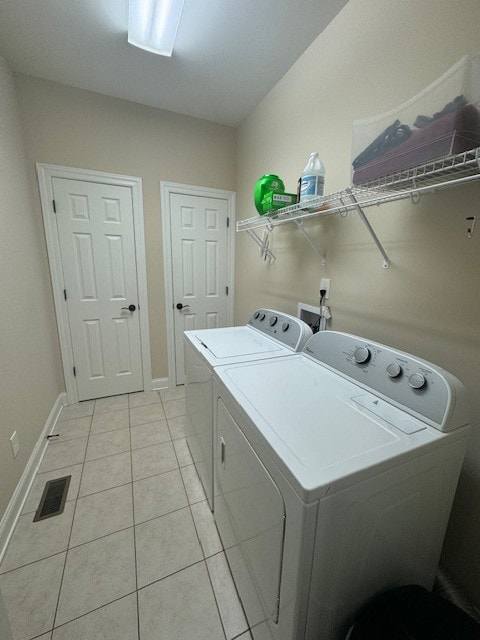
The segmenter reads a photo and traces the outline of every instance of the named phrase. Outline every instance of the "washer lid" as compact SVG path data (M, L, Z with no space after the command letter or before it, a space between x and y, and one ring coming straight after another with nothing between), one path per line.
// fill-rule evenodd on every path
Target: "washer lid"
M237 358L242 356L261 357L272 353L279 354L282 352L291 353L291 350L284 347L278 342L265 336L251 328L244 326L242 327L231 327L215 329L208 329L191 332L199 342L210 351L213 356L218 359Z
M246 428L254 435L260 436L302 498L309 501L372 475L372 468L395 458L403 458L411 452L445 436L416 418L407 416L419 428L411 433L405 433L404 424L395 425L396 413L388 414L389 422L380 414L375 415L368 407L365 396L377 397L364 391L355 384L301 355L293 355L289 357L221 367L216 370L216 375L232 394L234 399L243 409L254 425ZM400 411L398 416L403 419L407 415ZM358 401L360 394L364 402Z

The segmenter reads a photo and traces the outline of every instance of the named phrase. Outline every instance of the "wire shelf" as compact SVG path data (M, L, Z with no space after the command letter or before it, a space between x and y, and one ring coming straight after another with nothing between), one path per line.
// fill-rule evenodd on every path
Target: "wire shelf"
M429 162L422 165L361 184L350 187L338 192L314 199L278 210L270 215L257 216L238 221L236 225L237 231L245 231L265 227L271 228L287 223L315 217L346 213L355 210L415 196L423 193L456 186L480 179L480 147L465 152Z

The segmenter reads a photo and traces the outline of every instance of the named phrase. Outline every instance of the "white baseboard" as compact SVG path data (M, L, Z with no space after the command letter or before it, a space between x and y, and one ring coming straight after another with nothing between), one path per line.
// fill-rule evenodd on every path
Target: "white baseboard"
M164 378L152 379L152 390L155 390L169 388L170 385L168 376Z
M7 546L21 512L32 483L43 456L46 447L48 442L46 438L54 429L62 407L67 401L67 393L61 393L55 402L46 421L39 438L32 452L21 477L17 485L10 501L0 522L0 562L5 552Z

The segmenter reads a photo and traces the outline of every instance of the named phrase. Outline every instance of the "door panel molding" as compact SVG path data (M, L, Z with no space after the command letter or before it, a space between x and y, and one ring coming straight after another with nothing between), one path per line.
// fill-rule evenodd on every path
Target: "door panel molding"
M141 347L144 390L152 390L151 359L148 314L148 305L144 232L142 186L141 178L47 164L36 163L40 194L53 293L60 344L63 369L68 403L78 402L78 395L73 372L74 362L67 310L64 297L64 283L60 248L53 205L53 178L60 178L128 187L131 191L137 268L138 300L141 311L139 320L140 324ZM115 208L111 207L112 216Z
M228 253L227 279L229 290L227 310L227 319L228 325L232 325L234 316L234 276L235 254L235 193L231 191L164 181L160 181L161 199L161 213L163 244L163 256L165 291L166 325L167 338L168 372L169 386L175 386L176 380L174 310L172 260L171 208L170 204L171 196L175 194L226 199L227 203L229 222L229 227L227 231Z

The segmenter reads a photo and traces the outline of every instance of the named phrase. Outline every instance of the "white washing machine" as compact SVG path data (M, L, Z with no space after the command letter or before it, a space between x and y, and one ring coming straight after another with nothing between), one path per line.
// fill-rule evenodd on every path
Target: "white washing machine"
M327 331L312 336L302 353L283 358L217 367L214 373L216 479L219 493L215 500L215 517L237 588L255 640L343 640L360 607L375 594L397 586L412 583L432 587L469 434L469 417L462 384L446 371L410 355L355 336Z
M190 431L187 435L187 441L198 473L211 508L213 510L214 481L213 462L213 370L216 366L238 362L284 357L301 350L312 334L310 327L297 318L277 311L266 309L260 309L254 312L247 325L243 326L184 331L184 342L186 377L186 392L187 414Z

